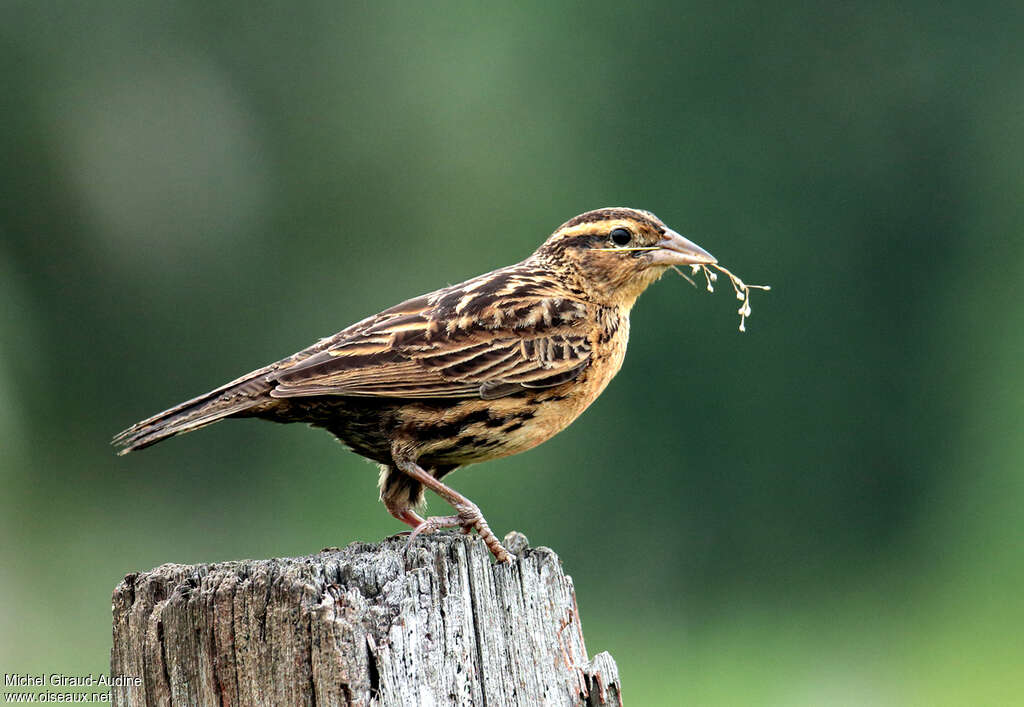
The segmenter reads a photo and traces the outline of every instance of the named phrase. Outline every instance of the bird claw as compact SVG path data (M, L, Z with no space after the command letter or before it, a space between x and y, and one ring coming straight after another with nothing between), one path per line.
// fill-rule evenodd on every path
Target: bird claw
M512 557L491 530L479 509L475 504L470 503L460 504L455 507L459 514L450 516L433 516L426 519L410 532L407 547L411 546L414 539L421 534L430 534L437 530L445 528L460 528L462 534L468 535L475 530L498 561L507 564L512 564Z
M430 534L437 530L448 528L459 527L465 530L465 526L462 520L459 516L433 516L426 519L410 532L409 537L410 542L416 537L422 534Z

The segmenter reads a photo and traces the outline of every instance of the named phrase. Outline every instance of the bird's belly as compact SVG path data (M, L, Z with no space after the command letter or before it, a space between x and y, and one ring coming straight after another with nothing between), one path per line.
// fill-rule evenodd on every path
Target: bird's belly
M578 393L565 391L571 383L546 390L539 395L536 391L491 401L475 400L463 401L440 414L434 413L432 421L421 420L409 430L409 435L415 439L418 457L425 466L444 465L464 465L507 456L531 449L549 439L570 424L586 407ZM419 417L419 412L407 409L405 413Z
M425 465L463 465L511 455L528 450L546 441L567 427L601 394L623 364L628 324L621 336L603 346L594 364L586 369L577 379L551 388L533 390L494 400L466 400L441 410L428 406L408 406L401 412L408 422L410 434L419 441L419 457Z

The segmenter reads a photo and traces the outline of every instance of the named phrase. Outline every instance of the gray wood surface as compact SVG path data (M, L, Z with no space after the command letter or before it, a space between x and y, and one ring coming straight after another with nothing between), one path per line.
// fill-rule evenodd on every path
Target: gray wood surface
M571 578L563 574L560 561L549 548L529 548L522 534L509 534L504 545L518 557L513 565L497 565L478 538L446 533L420 538L408 549L404 537L377 544L356 544L306 557L191 565L165 564L150 571L126 576L113 593L112 675L140 676L143 685L114 688L115 705L332 705L459 706L621 705L621 690L615 661L606 652L588 660Z

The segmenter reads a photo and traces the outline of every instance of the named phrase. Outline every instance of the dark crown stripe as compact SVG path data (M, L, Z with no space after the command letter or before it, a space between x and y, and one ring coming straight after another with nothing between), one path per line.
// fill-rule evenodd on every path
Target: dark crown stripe
M583 224L591 223L609 220L632 220L647 226L659 232L663 230L662 226L637 210L613 208L605 208L587 212L575 217L564 224L562 228L569 228Z

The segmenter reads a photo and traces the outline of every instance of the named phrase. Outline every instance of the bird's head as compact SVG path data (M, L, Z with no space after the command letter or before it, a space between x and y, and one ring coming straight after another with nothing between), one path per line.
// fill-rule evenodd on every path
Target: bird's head
M629 208L604 208L584 213L568 221L556 230L533 256L552 267L571 271L588 296L604 304L630 307L644 290L671 266L717 263L716 259L700 247L669 228L651 212Z

